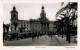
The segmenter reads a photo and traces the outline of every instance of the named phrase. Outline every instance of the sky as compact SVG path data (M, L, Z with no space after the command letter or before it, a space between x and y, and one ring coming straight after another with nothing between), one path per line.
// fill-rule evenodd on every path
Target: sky
M46 17L51 21L57 20L56 19L56 17L55 16L58 11L58 10L62 8L61 6L61 2L56 3L58 2L54 3L3 3L3 20L5 24L11 23L10 22L11 16L10 12L12 11L14 4L16 8L16 9L18 12L18 18L19 20L23 20L36 19L40 17L41 9L42 5L43 5L45 9L44 9L46 13ZM64 3L63 6L64 7L67 3Z

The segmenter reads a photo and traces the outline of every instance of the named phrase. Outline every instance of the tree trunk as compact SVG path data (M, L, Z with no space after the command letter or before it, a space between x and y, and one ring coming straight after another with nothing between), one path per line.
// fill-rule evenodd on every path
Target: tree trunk
M70 32L68 37L70 37L68 39L68 43L71 43L71 39Z
M4 34L5 32L5 28L3 28L4 30Z
M63 37L63 25L62 27L62 39Z
M15 28L15 33L16 31L16 26Z
M8 33L9 29L8 27L7 29L7 33Z
M71 39L70 32L71 34L70 29L70 25L68 20L68 43L71 43Z

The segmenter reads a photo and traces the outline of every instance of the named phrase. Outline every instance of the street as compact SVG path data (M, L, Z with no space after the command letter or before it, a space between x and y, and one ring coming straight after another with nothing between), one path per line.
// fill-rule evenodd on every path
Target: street
M65 38L58 37L57 35L53 35L52 38L52 40L50 36L45 36L39 37L39 39L36 38L36 40L35 38L33 43L32 38L23 39L11 41L6 41L2 44L5 46L76 46L78 44L72 41L72 43L68 43L66 40L66 36Z
M55 37L53 34L52 40L49 36L44 37L46 36L43 36L38 39L37 38L33 40L35 41L33 43L32 38L23 39L11 41L7 41L2 44L5 46L57 46L61 45Z

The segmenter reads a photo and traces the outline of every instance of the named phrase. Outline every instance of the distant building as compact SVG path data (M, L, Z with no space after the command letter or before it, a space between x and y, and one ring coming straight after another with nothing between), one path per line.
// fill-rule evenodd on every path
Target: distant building
M17 23L16 32L24 32L37 33L48 33L52 31L53 33L54 29L53 31L54 24L53 26L54 22L53 21L49 21L47 17L46 18L46 14L44 10L44 6L42 6L42 10L40 14L40 18L36 19L24 20L19 20L18 17L18 13L14 5L12 12L11 10L11 32L15 32L15 28L14 23Z

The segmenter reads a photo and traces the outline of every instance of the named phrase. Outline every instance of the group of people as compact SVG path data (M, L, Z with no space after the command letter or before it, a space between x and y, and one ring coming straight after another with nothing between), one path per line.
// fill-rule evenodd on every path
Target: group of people
M52 34L39 33L20 33L22 34L18 33L14 33L8 34L3 33L3 43L5 41L7 41L11 40L9 41L16 40L29 38L32 38L33 43L34 41L34 39L39 39L39 37L44 36L42 35L47 35L51 37L51 40L52 38L51 34L52 36ZM46 36L44 37L47 38Z

